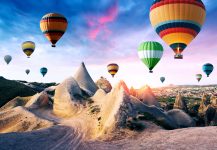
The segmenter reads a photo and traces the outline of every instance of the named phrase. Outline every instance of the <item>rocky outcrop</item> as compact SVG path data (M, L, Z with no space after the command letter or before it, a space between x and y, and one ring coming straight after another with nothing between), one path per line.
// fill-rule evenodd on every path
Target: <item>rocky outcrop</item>
M187 105L185 101L181 95L181 93L177 93L179 94L176 96L175 102L173 108L176 109L180 109L186 112L188 112L188 110Z
M102 77L100 79L96 81L96 84L99 89L103 89L106 93L109 93L112 89L112 87L110 83L106 78Z
M74 76L74 78L77 82L80 88L88 94L88 95L93 96L97 90L98 89L96 85L89 74L86 68L84 63L82 62L80 66Z
M217 97L213 95L212 95L210 99L211 104L212 106L217 108Z
M160 107L160 105L156 98L155 97L150 87L149 86L145 86L139 89L134 89L132 86L131 89L128 91L130 91L130 95L134 96L135 97L144 103L148 105L154 105L158 107Z
M77 109L79 107L76 107L81 101L83 99L82 94L82 92L76 80L72 77L70 77L57 86L55 92L54 98L53 111L56 115L65 116L69 116L73 114Z
M0 111L4 111L9 110L18 106L25 106L27 102L31 99L31 96L27 97L19 97L19 96L11 100L3 106L0 108Z
M31 99L26 103L25 107L32 108L41 108L49 105L49 97L47 93L46 92L43 92L39 93L31 97Z
M27 96L31 96L37 93L35 92L37 91L35 91L31 88L23 84L16 81L10 80L8 80L2 77L0 77L0 107L2 106L14 98L18 96L23 97Z
M0 112L0 133L17 132L22 132L35 130L52 126L53 124L52 122L42 119L38 117L34 114L29 111L25 108L21 106L19 106L17 107L6 111Z
M179 128L194 127L195 125L195 123L191 117L186 113L182 110L178 109L174 109L172 110L171 110L166 113L169 117L178 127Z
M201 100L200 106L198 110L198 115L202 117L205 115L206 111L208 108L206 104L207 102L207 97L204 93Z

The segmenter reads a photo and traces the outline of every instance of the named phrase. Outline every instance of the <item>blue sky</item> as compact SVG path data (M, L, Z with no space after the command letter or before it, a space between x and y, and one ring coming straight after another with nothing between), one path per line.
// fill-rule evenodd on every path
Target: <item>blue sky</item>
M195 77L195 73L202 73L201 67L204 63L209 62L217 65L217 46L216 42L217 36L217 22L215 19L217 16L217 5L214 1L208 0L203 0L207 10L207 18L201 32L184 52L184 60L173 60L173 52L157 35L150 24L149 17L149 9L153 0L21 0L1 0L0 5L0 56L2 59L0 62L0 75L10 79L16 79L43 82L49 82L54 81L59 82L63 80L68 76L73 75L80 63L84 61L93 79L97 80L100 76L104 76L110 80L113 84L122 79L126 81L129 86L133 85L137 87L147 84L154 86L161 86L159 79L160 76L165 76L166 80L165 84L197 84ZM51 12L56 12L64 15L68 21L68 28L65 34L59 41L56 48L51 48L49 43L40 30L39 23L42 16ZM154 40L163 44L165 51L163 58L155 68L153 74L149 74L147 69L143 63L139 60L137 53L137 48L140 43L149 40ZM35 51L30 59L27 59L21 48L21 43L28 40L34 41L36 45ZM106 65L111 62L117 62L120 66L120 70L115 79L111 78L106 69ZM209 84L217 82L217 78L215 78L217 71L214 70L213 74L208 78L204 78L200 84ZM9 66L6 65L2 58L7 54L12 55L13 59ZM50 69L44 79L39 73L39 69L44 66ZM25 71L28 67L32 72L27 77Z

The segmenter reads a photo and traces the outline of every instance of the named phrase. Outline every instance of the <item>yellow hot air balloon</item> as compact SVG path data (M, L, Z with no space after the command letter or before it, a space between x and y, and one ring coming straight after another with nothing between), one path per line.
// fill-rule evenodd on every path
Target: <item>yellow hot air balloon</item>
M27 41L22 43L22 48L23 52L27 55L28 58L30 58L30 55L34 52L35 48L35 43L31 41Z
M113 63L111 65L110 63L107 67L108 71L112 76L113 78L118 71L119 69L119 66L117 64Z
M49 13L42 17L41 21L40 22L40 26L41 30L47 39L52 43L52 47L55 47L55 45L57 42L62 36L65 32L67 28L67 19L62 15L55 13Z
M159 36L172 48L175 53L175 59L182 59L182 54L181 54L183 51L187 46L197 35L200 31L203 24L204 24L206 13L205 7L202 1L200 0L155 0L152 5L150 9L150 20L152 25Z

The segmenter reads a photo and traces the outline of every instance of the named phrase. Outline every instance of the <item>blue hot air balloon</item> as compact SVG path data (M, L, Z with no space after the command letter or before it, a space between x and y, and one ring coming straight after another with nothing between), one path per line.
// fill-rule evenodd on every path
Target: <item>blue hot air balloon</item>
M40 72L43 76L43 78L46 74L48 70L47 68L43 67L40 69Z
M203 65L202 69L207 76L208 78L209 76L212 72L214 68L212 64L208 63L207 63Z
M165 77L160 77L160 81L163 83L165 81Z

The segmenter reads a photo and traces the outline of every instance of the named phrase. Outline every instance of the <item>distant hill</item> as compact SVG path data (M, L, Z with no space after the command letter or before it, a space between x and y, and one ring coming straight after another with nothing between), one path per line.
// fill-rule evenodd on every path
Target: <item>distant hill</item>
M8 80L2 77L0 77L0 107L7 103L9 101L18 96L24 97L25 96L31 96L37 93L36 91L29 87L23 84L16 81L10 80Z

